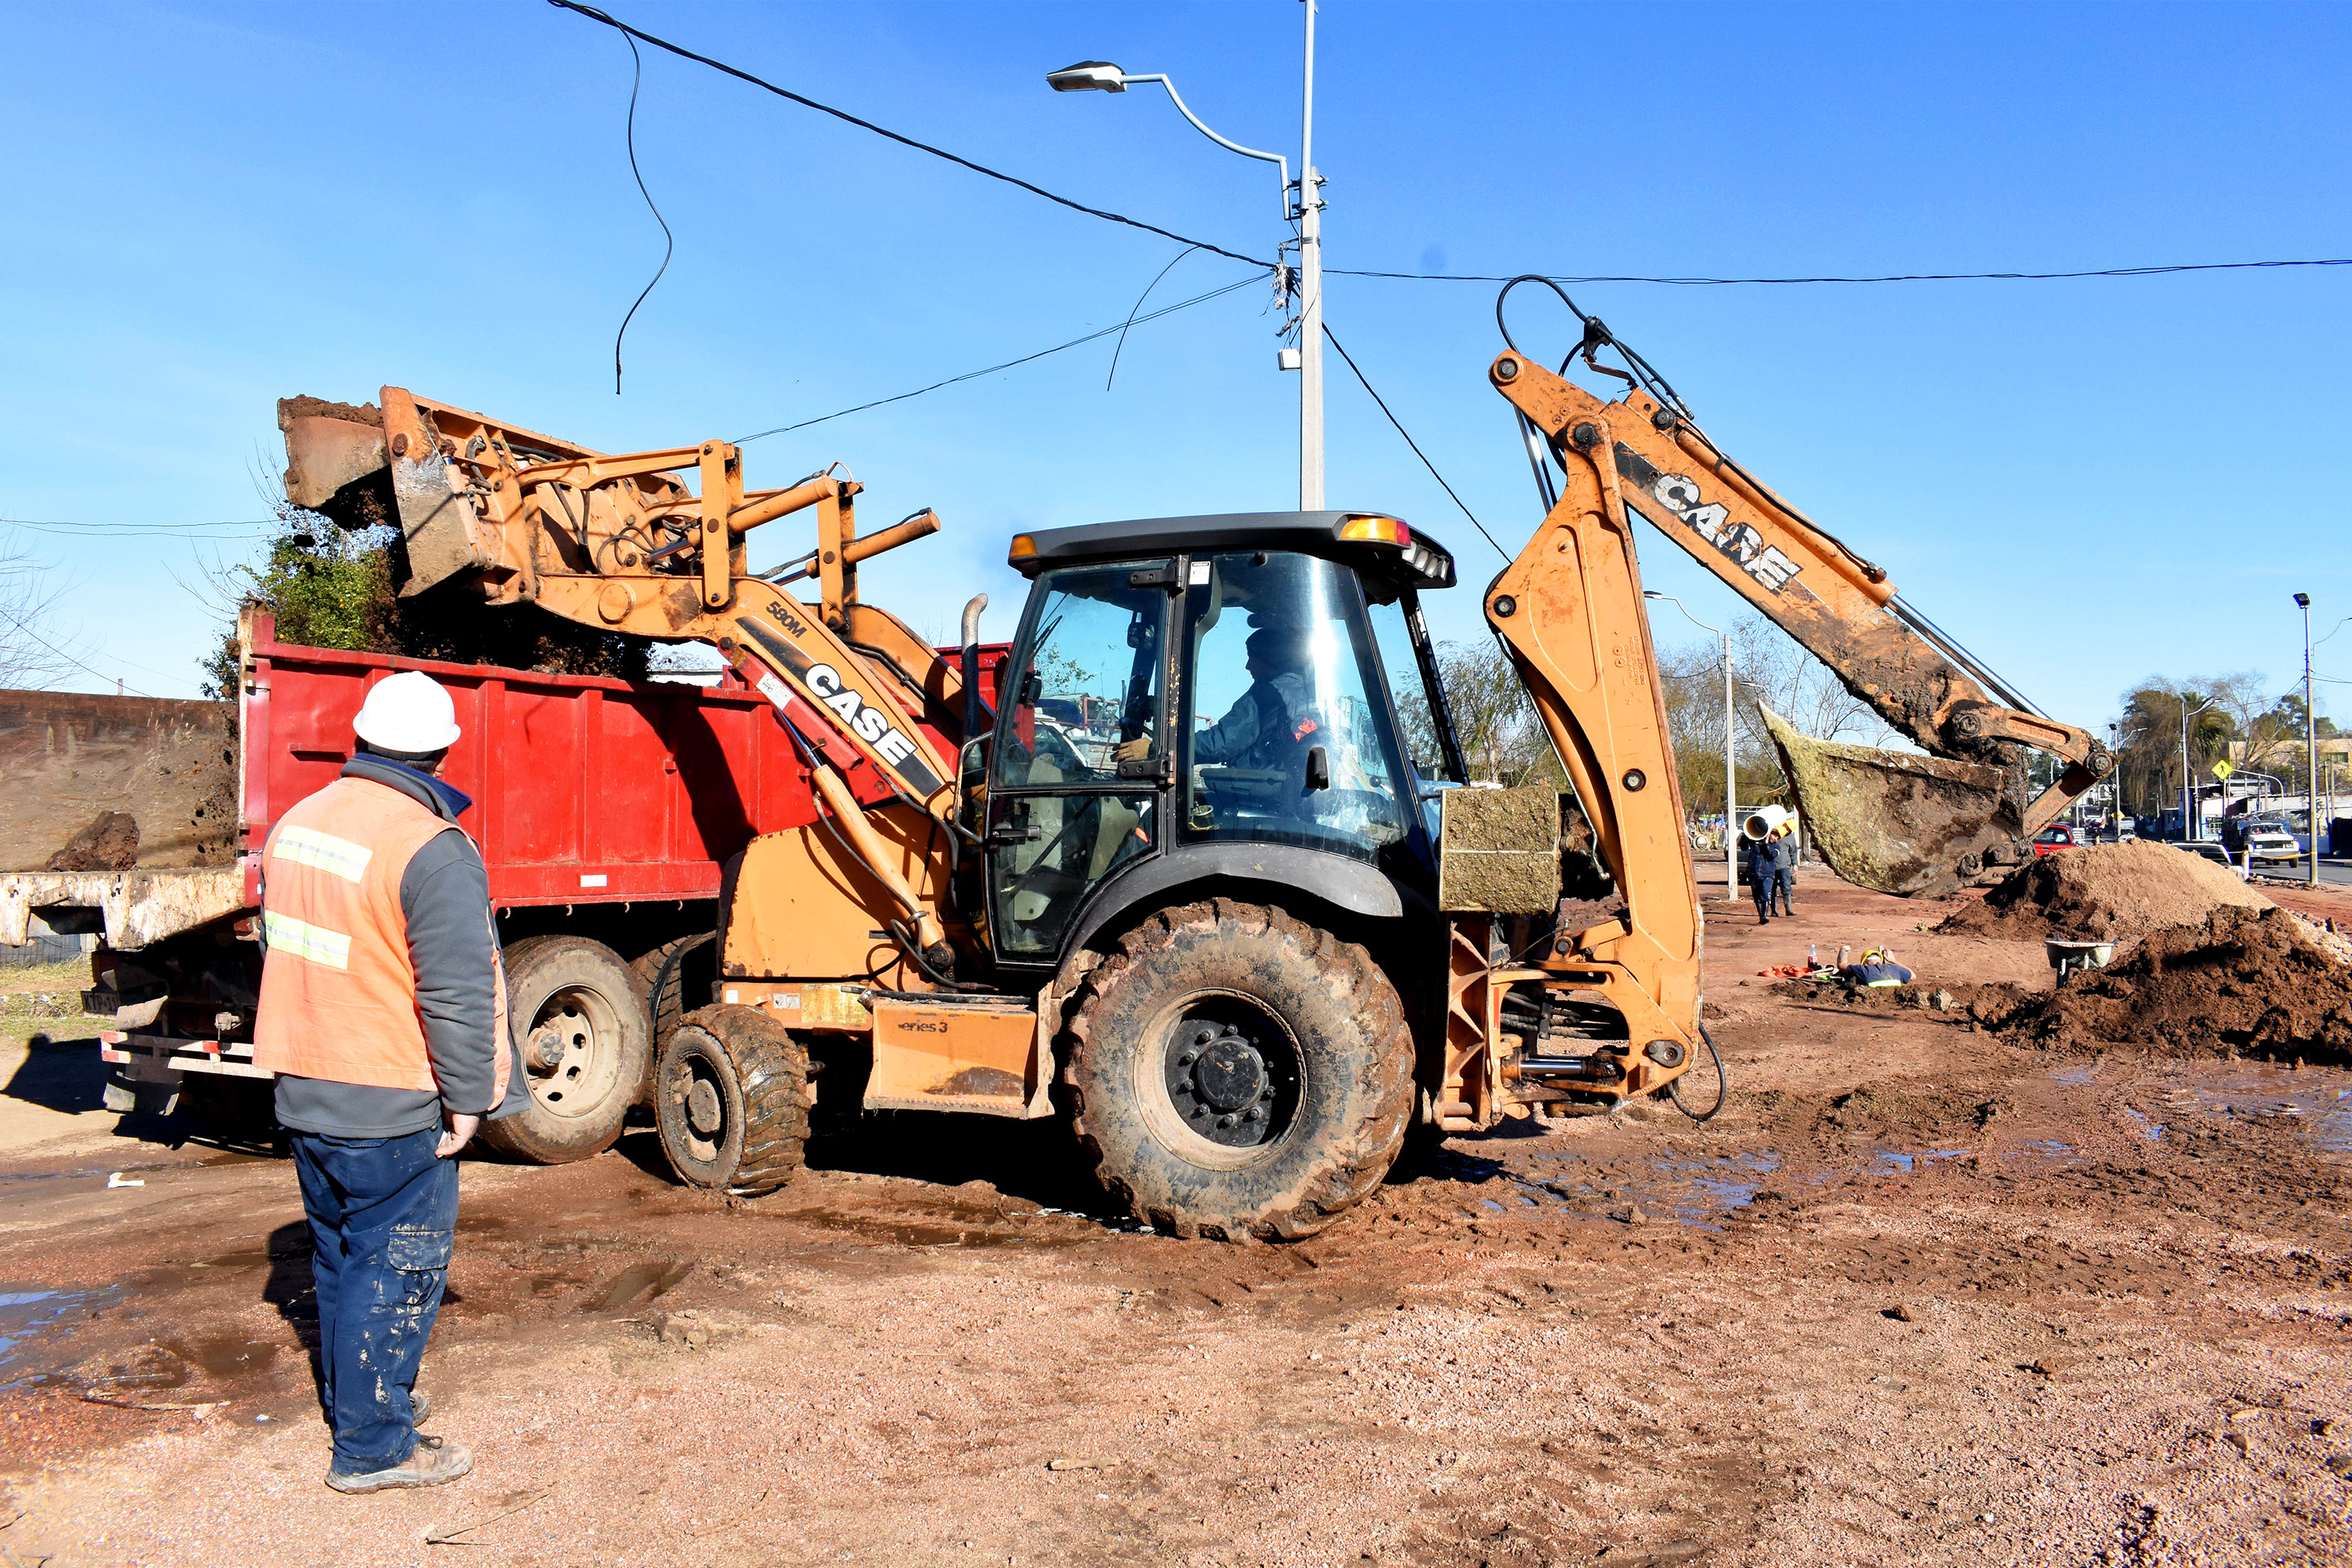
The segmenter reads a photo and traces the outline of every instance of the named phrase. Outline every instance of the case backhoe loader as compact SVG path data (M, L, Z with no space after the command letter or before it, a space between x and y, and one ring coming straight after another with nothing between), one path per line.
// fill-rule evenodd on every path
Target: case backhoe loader
M1009 559L1032 584L993 705L977 689L974 601L959 669L856 593L856 564L939 527L929 511L860 537L852 481L827 471L780 490L746 490L739 449L723 443L609 457L385 387L380 425L331 416L287 416L289 499L348 523L395 523L402 590L494 605L530 603L593 627L715 646L772 702L807 771L809 820L751 843L722 892L719 992L658 1041L655 1105L664 1150L685 1182L756 1196L796 1168L812 1104L1069 1118L1107 1187L1141 1220L1180 1236L1292 1237L1315 1232L1382 1180L1413 1126L1466 1131L1533 1109L1583 1112L1668 1090L1710 1049L1699 1023L1699 928L1688 843L1640 586L1632 518L1643 515L1759 605L1921 745L1957 760L1873 758L1788 738L1791 776L1839 869L1894 891L1931 891L2009 857L2052 810L2013 783L2021 747L2052 749L2073 763L2061 792L2105 767L2084 734L1995 701L1885 580L1723 459L1677 405L1641 390L1605 403L1512 350L1489 373L1564 478L1542 526L1484 595L1575 789L1471 790L1418 598L1455 582L1451 554L1391 515L1340 510L1138 520L1019 534ZM814 547L777 573L749 574L741 541L751 528L812 509Z

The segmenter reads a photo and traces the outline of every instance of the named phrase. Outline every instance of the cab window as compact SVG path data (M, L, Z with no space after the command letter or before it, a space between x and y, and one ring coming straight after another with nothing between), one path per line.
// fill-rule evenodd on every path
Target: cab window
M1353 574L1323 559L1292 552L1241 552L1194 559L1187 601L1191 679L1180 752L1187 838L1287 842L1370 858L1406 831L1405 776L1385 714L1384 694L1362 595Z

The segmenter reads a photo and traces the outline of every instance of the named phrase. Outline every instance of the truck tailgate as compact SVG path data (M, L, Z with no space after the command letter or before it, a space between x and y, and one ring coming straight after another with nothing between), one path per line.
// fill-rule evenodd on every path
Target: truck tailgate
M104 872L0 872L0 944L21 946L28 941L29 918L37 911L54 931L73 933L102 931L107 947L130 952L245 910L247 900L246 872L240 865L226 867Z

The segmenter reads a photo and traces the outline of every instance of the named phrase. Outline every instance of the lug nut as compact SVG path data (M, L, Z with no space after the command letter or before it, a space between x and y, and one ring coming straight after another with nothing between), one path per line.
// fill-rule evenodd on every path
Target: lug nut
M1179 1066L1190 1066L1197 1059L1198 1052L1189 1050L1180 1054L1178 1060Z
M1216 1124L1220 1129L1226 1129L1234 1125L1237 1119L1233 1114L1227 1113L1218 1117Z
M1259 1107L1253 1107L1244 1114L1243 1120L1252 1122L1255 1122L1263 1120L1264 1112Z

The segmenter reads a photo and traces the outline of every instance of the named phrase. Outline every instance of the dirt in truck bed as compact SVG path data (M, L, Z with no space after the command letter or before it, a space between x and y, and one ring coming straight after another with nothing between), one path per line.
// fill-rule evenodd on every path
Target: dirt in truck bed
M235 709L225 703L13 689L0 691L0 776L8 782L7 804L0 812L0 870L94 870L214 866L234 863L237 847Z
M123 1123L94 1109L86 1026L45 1019L0 1101L0 1550L56 1563L438 1561L444 1542L488 1563L1402 1564L2325 1563L2352 1560L2352 1074L2116 1046L2056 1054L1921 1005L1861 1012L1777 993L1764 971L1820 951L1894 943L1927 985L2050 991L2040 942L1927 931L1955 906L1885 899L1812 875L1769 927L1706 883L1706 1020L1732 1075L1727 1108L1704 1126L1647 1101L1616 1116L1448 1138L1321 1236L1293 1246L1192 1244L1126 1229L1052 1124L895 1115L831 1135L782 1194L735 1205L677 1188L644 1130L595 1161L542 1170L469 1161L450 1296L425 1364L436 1429L476 1449L474 1474L452 1487L347 1500L320 1486L328 1452L312 1391L307 1233L286 1162L208 1140L181 1118Z

